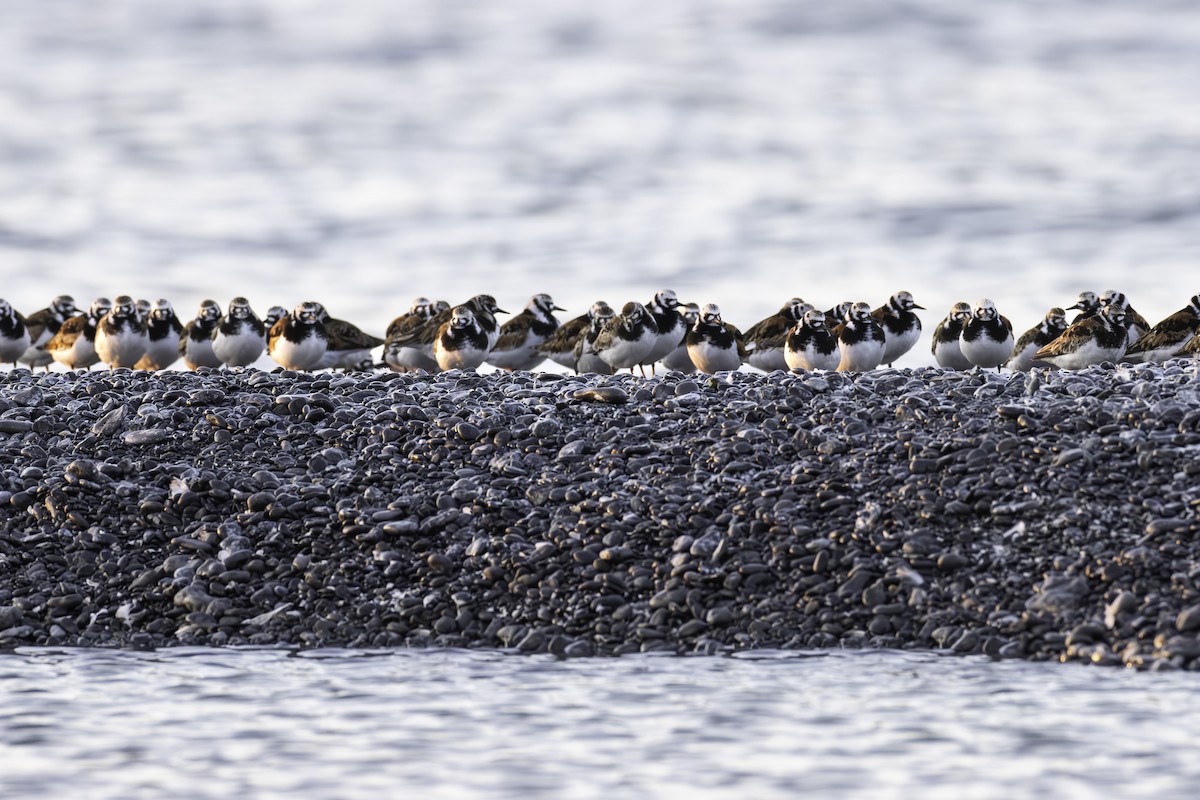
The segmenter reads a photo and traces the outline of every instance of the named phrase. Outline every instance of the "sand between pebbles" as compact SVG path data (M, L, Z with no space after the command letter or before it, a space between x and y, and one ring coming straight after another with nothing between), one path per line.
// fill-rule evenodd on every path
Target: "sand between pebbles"
M0 645L167 646L177 644L382 647L406 646L486 647L577 656L653 651L716 653L755 647L940 649L1008 658L1080 660L1145 668L1200 668L1200 606L1196 506L1200 499L1200 387L1191 361L1164 365L1019 375L888 369L863 375L734 373L715 380L671 374L648 379L536 374L349 375L243 372L7 373L0 384Z

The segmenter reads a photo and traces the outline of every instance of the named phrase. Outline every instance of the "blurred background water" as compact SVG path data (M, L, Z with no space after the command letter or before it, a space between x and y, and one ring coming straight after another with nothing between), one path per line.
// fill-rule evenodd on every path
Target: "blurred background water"
M7 299L28 313L63 291L85 304L96 295L166 296L189 318L201 298L246 295L259 310L312 298L376 335L419 294L456 301L486 290L515 313L534 292L546 291L575 314L600 297L618 306L668 286L696 302L719 302L729 320L746 327L797 294L823 307L848 298L877 304L905 288L924 306L927 332L955 300L990 296L1021 330L1084 289L1118 288L1153 322L1175 310L1200 288L1200 13L1190 0L899 0L786 0L606 1L323 0L48 0L0 5L0 253ZM926 338L901 365L932 364Z
M1193 798L1200 767L1194 756L1200 718L1194 675L1135 673L1110 669L899 653L757 653L731 657L630 657L569 660L463 651L307 652L182 649L154 652L25 650L0 657L0 786L7 798L363 798L390 797L452 798L797 797L896 798L1128 797Z
M1200 291L1200 11L1191 0L845 0L607 0L603 2L432 0L44 0L0 4L0 294L28 313L58 294L167 297L188 317L201 299L246 295L258 309L314 298L376 335L419 294L455 301L488 291L512 312L541 290L577 314L598 297L618 305L668 286L746 326L797 294L821 306L910 290L924 306L927 332L954 301L989 296L1022 329L1085 289L1119 288L1154 322ZM555 661L498 654L205 651L30 651L0 654L0 794L6 797L365 797L408 793L423 797L820 796L987 798L1020 795L1192 797L1199 768L1190 756L1200 727L1193 677L893 654ZM929 365L928 335L900 366Z

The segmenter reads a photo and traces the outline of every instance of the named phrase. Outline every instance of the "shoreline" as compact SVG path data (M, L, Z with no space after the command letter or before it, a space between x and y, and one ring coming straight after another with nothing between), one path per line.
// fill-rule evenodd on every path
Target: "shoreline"
M1035 660L1075 660L1148 669L1200 668L1200 601L1196 508L1200 501L1200 393L1193 363L1012 374L894 368L860 375L731 373L717 379L673 373L652 378L493 373L309 375L278 371L6 373L0 379L0 646L166 647L181 644L367 648L413 646L508 648L570 657L638 652L717 653L754 648L817 650L841 647L932 650Z

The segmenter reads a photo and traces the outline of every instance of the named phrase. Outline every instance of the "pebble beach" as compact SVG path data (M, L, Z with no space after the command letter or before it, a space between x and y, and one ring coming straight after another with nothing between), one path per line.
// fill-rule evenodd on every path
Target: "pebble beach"
M1074 660L1147 669L1200 669L1200 608L1196 505L1200 500L1200 400L1193 361L1020 374L891 368L862 374L795 373L597 377L534 373L308 374L281 371L6 373L0 383L0 648L30 645L154 648L176 645L498 648L571 657L657 651L714 654L750 649L872 648L934 650L1028 660Z

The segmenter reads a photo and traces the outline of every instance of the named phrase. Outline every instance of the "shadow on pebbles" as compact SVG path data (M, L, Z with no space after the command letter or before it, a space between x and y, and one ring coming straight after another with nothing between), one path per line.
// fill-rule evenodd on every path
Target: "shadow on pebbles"
M1005 658L1076 660L1148 668L1200 668L1200 522L1200 384L1190 361L1161 366L1010 375L887 369L863 375L734 373L714 378L449 373L435 375L227 372L6 373L0 381L0 647L47 645L157 647L175 644L379 647L412 646L481 647L582 656L654 651L713 654L754 647L932 649Z

